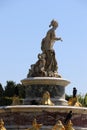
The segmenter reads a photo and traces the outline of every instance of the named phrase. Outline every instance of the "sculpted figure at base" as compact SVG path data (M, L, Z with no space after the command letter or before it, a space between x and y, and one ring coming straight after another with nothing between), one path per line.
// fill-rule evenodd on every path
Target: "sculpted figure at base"
M6 128L4 126L4 122L1 118L0 123L0 130L6 130Z
M31 69L29 71L29 75L28 73L27 77L33 77L37 76L40 77L38 76L42 77L47 75L46 70L45 72L45 68L46 60L45 59L46 55L44 54L38 54L38 60L35 64L31 65Z
M43 95L42 101L41 104L44 105L49 105L53 106L55 104L51 101L50 96L50 94L47 90Z
M68 102L68 105L71 106L82 107L82 105L78 100L77 94L77 90L74 86L73 91L73 97L70 98Z
M82 107L82 104L78 101L78 97L74 97L73 99L73 97L69 99L68 104L70 106Z
M65 130L65 128L61 121L59 119L56 124L53 126L52 130Z
M14 95L12 103L12 105L20 105L20 100L18 96Z
M38 54L38 61L34 64L31 65L31 69L29 69L29 74L28 72L27 78L30 77L57 77L61 78L62 77L58 74L57 70L58 72L58 66L55 56L55 52L53 48L54 43L59 40L62 41L61 37L56 37L55 32L55 31L58 26L58 22L54 20L52 20L49 26L49 27L53 27L49 30L48 31L45 37L42 39L41 46L42 53L40 54Z
M42 124L38 124L36 120L36 118L35 118L32 123L32 127L25 130L40 130L40 129L42 126Z
M65 130L76 130L73 128L73 124L70 119L68 123L67 124L66 126L65 124Z

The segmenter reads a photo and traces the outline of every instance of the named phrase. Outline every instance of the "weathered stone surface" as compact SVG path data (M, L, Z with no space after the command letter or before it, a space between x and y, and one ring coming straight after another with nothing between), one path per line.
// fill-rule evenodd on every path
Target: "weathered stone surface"
M42 39L41 43L41 47L42 53L40 54L38 54L38 59L36 63L31 65L31 69L30 67L29 71L27 75L27 78L32 77L61 77L58 73L58 66L55 55L55 50L54 52L53 46L56 40L57 42L58 40L62 41L62 38L60 37L56 37L55 31L58 26L58 22L54 20L52 20L49 27L53 27L52 28L48 30L46 36Z
M49 125L49 127L54 125L59 118L62 122L63 122L67 114L71 109L73 113L73 115L71 119L74 127L80 127L87 128L87 108L72 107L64 106L40 106L34 105L36 106L29 105L25 105L27 106L13 106L0 108L0 117L4 120L5 124L6 127L8 128L12 126L15 126L24 128L30 126L31 126L33 119L36 118L38 123L44 124L43 125L43 127L48 127ZM14 130L16 129L11 129Z
M68 85L68 84L71 82L67 80L62 78L50 77L29 77L31 78L26 78L20 81L25 85L35 85L33 84L37 85L41 84L40 85L42 84L43 85L57 85L64 86L64 87Z
M25 106L26 105L30 105L32 100L37 100L35 101L40 102L43 94L45 91L49 91L50 94L54 104L57 105L67 105L67 101L65 99L65 86L66 86L71 82L67 80L62 78L48 77L30 77L32 78L27 78L20 81L26 86L26 97L24 101Z

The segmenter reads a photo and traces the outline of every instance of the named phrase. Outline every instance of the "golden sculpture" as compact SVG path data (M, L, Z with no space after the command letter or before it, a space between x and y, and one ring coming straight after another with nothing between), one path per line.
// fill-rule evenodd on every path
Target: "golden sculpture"
M69 99L68 104L70 106L82 107L82 105L78 100L77 94L77 90L75 86L73 89L73 97Z
M4 122L1 118L0 123L0 130L6 130L6 128L4 126Z
M18 96L14 95L12 103L12 105L20 105L20 100Z
M67 124L65 126L65 130L76 130L73 128L73 124L70 119Z
M40 130L40 129L42 126L42 124L38 124L36 120L36 118L35 118L32 123L32 127L25 130Z
M56 124L53 126L52 130L65 130L65 128L61 121L59 119Z
M42 101L41 104L44 105L52 105L53 107L54 103L51 101L50 96L50 94L47 90L43 95Z
M82 104L79 102L77 97L73 97L69 99L68 104L70 106L82 107Z

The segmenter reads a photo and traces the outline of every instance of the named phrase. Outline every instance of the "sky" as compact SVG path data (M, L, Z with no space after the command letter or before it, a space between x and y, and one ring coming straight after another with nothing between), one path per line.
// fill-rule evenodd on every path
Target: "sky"
M76 87L77 89L78 94L80 94L84 95L87 91L87 37L87 0L42 0L44 1L38 0L0 0L0 61L1 59L0 66L0 82L4 88L4 85L5 87L7 81L13 81L16 83L21 83L21 80L27 77L27 74L31 64L35 64L38 59L37 57L40 52L41 54L41 40L45 37L46 33L49 29L49 25L52 19L54 19L59 22L59 26L56 31L56 36L61 37L62 37L63 41L64 42L59 41L55 42L54 48L56 55L56 59L58 63L58 72L62 77L63 78L68 80L71 82L65 89L67 94L72 94L73 87Z

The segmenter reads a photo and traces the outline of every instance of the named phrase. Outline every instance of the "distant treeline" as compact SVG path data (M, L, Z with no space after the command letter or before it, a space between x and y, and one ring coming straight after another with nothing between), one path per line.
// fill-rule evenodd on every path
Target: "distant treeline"
M6 84L7 85L3 87L1 83L0 84L0 106L9 105L13 104L12 103L13 98L14 96L18 96L20 99L20 100L25 98L25 86L19 83L20 84L17 84L13 81L7 81Z

